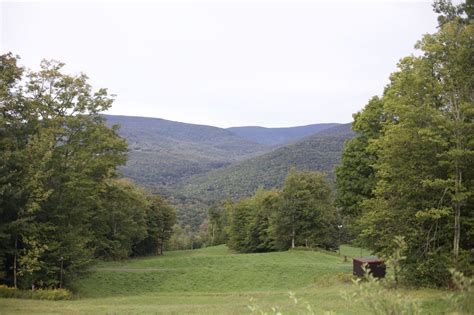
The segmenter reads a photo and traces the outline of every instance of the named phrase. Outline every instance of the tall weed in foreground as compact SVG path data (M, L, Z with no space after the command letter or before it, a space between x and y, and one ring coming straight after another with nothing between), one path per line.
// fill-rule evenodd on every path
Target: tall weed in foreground
M268 315L282 315L282 313L279 308L278 306L272 306L270 311L266 311L264 310L258 305L256 300L252 297L249 299L249 303L246 307L250 310L251 314Z
M445 298L450 306L450 309L454 312L451 314L467 314L474 311L474 292L472 288L474 284L474 279L467 277L461 272L454 269L450 269L452 284L456 292L448 294Z
M342 293L342 298L345 299L348 305L356 303L363 305L367 309L368 314L381 315L415 315L423 313L423 308L419 301L402 294L393 285L393 278L383 279L376 279L367 271L365 277L352 280L356 289L347 293ZM447 294L444 298L449 306L449 311L440 313L455 315L458 314L471 314L474 309L474 290L472 290L474 283L474 279L464 276L463 273L452 269L452 283L455 290L451 293ZM289 291L289 297L293 302L292 307L287 311L292 313L312 315L316 314L333 315L337 312L327 310L323 311L318 310L306 300L297 297L295 293ZM283 309L277 306L273 306L269 311L266 311L257 304L255 299L251 298L248 307L252 314L267 315L284 315ZM367 265L365 268L368 271Z
M376 279L370 273L366 272L365 278L353 280L356 290L349 294L344 294L343 296L348 303L360 303L369 310L371 314L379 315L414 315L421 314L422 310L420 303L417 301L401 294L395 290L391 289L391 285L387 285L387 281Z
M301 298L298 298L295 293L290 291L289 294L289 298L293 303L291 309L291 313L303 314L310 315L322 314L323 315L335 315L336 313L332 311L322 311L324 312L316 311L314 308L309 302ZM271 307L270 311L266 311L262 309L258 304L257 306L255 299L250 298L250 304L247 306L251 312L251 314L266 315L284 315L282 308L275 306Z
M346 301L347 305L352 305L356 303L363 306L370 314L381 315L417 315L423 312L421 303L417 300L401 294L401 292L398 288L399 280L399 275L402 270L402 264L405 259L404 253L407 247L403 237L396 237L394 241L395 245L391 256L385 259L387 266L393 271L388 274L386 278L380 279L373 277L367 264L364 266L365 274L363 278L352 279L355 289L341 293L342 298ZM449 307L448 314L468 314L474 310L474 294L472 287L474 283L474 279L464 276L463 273L452 269L451 271L451 281L455 291L446 295L445 299ZM303 299L299 299L294 293L290 292L289 297L293 302L290 313L307 314L312 315L316 314L321 314L320 310L316 311L316 308L307 301ZM283 315L283 310L279 307L273 306L269 312L262 310L251 298L251 305L247 305L253 314L267 315L271 314L276 315ZM324 311L322 314L336 314L332 311Z
M376 315L380 314L395 315L413 315L420 314L422 310L419 302L406 296L401 295L396 289L399 283L399 275L401 271L403 262L406 258L404 254L407 248L407 244L402 236L396 236L394 240L395 245L391 256L385 259L387 267L391 269L393 273L389 273L386 278L378 279L373 277L367 264L364 267L365 273L364 277L353 280L356 290L350 294L345 294L344 298L348 301L357 301L366 307L371 313Z

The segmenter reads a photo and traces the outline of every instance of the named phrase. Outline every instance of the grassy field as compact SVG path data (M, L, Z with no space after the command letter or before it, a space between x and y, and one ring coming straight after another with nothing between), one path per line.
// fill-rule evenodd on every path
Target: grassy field
M257 254L236 254L231 252L224 246L218 246L198 250L167 252L164 256L135 259L119 262L108 262L97 265L89 276L76 282L77 299L70 301L51 301L0 299L0 314L107 314L180 314L185 313L208 314L234 314L251 313L247 305L255 305L266 311L270 311L271 307L278 306L285 314L302 313L301 304L297 309L287 295L289 291L295 292L298 298L303 299L310 303L318 314L330 310L342 314L368 313L361 303L344 299L342 295L349 295L356 289L347 279L351 272L351 262L343 262L342 258L333 254L300 250L286 252ZM438 290L400 290L395 293L409 296L420 301L427 313L438 313L444 311L447 307L441 298L445 293ZM360 255L360 250L344 245L341 249L341 255L356 256Z
M343 256L345 255L346 256L350 258L355 257L363 257L370 256L372 255L370 251L364 249L351 246L347 245L341 245L340 248L340 255Z

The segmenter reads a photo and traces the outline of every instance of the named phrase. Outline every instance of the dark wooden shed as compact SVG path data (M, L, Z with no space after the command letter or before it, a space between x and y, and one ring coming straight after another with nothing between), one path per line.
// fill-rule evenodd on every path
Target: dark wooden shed
M365 273L364 264L367 264L369 272L373 277L380 278L384 278L386 274L386 267L383 260L376 257L361 257L357 258L353 258L353 274L359 277L363 277Z

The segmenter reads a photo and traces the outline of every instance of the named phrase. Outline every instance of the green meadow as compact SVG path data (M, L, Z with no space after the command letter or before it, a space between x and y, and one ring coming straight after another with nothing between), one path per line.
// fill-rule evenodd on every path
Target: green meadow
M343 256L358 256L361 250L348 246L341 246L341 257L336 254L302 250L257 254L239 254L231 252L224 246L218 246L195 250L166 252L164 256L133 259L117 262L105 262L94 266L89 275L75 283L75 299L68 301L59 301L0 299L0 314L137 314L180 314L184 313L205 314L251 314L249 306L256 307L260 310L272 313L271 307L276 307L284 314L304 314L306 302L311 305L316 314L332 311L338 314L361 314L369 312L362 303L348 298L356 288L350 280L352 269L351 259L344 263ZM426 313L438 313L447 311L448 305L443 299L447 292L431 289L398 289L392 293L418 300ZM300 302L297 306L289 297L290 291L295 293ZM363 250L362 255L370 254Z

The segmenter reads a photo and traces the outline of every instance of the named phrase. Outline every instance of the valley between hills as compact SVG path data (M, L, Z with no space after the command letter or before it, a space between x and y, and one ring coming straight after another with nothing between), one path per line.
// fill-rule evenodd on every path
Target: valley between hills
M354 136L349 124L326 123L284 128L242 127L223 128L170 121L166 119L125 116L105 115L109 126L120 125L118 133L128 141L129 153L127 164L120 169L124 177L153 192L164 196L176 207L178 222L183 226L188 225L195 230L202 222L208 208L217 202L227 199L237 200L252 195L260 186L266 189L280 188L286 176L292 168L302 171L320 171L326 173L329 179L334 179L334 166L339 164L344 142Z

